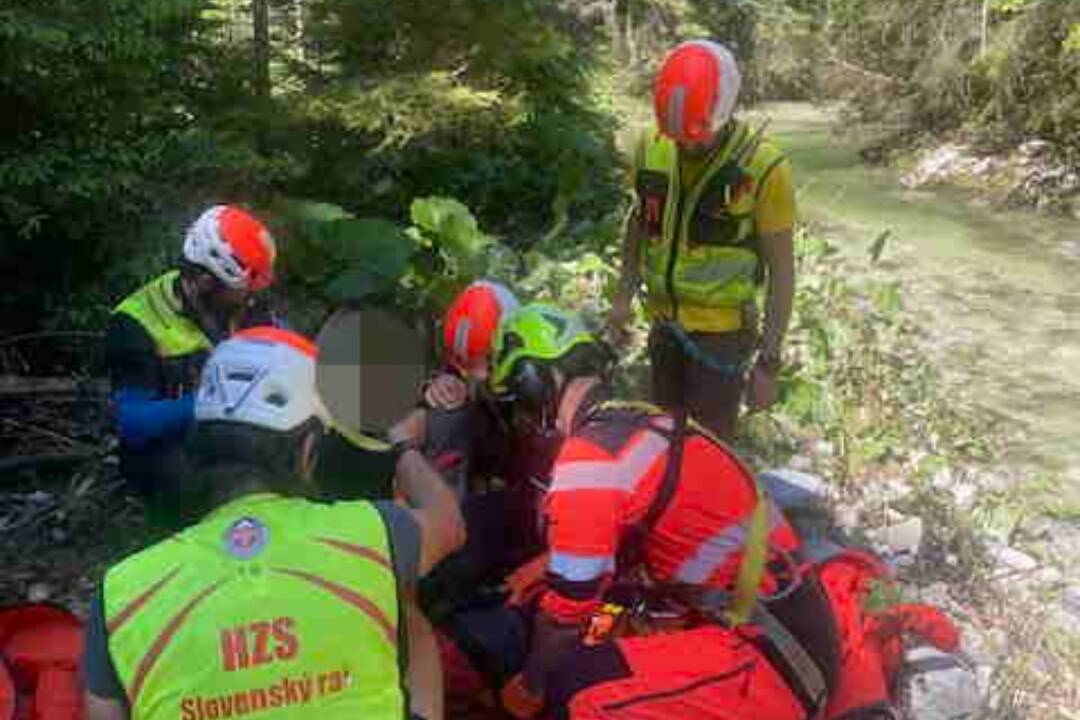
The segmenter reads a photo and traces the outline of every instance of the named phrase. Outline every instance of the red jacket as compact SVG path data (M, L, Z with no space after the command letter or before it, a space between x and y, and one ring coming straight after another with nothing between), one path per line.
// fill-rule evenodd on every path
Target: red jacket
M673 424L669 416L656 416L634 422L627 413L615 416L605 413L579 426L562 446L554 464L552 485L545 502L549 564L549 589L541 600L541 608L558 621L575 622L594 609L606 584L615 571L620 541L625 531L645 515L663 479L670 447L667 435ZM685 442L681 471L676 493L644 543L645 566L653 579L717 587L730 587L737 574L751 514L757 501L754 483L726 449L691 431ZM769 544L774 552L796 550L799 540L781 513L769 505ZM763 591L771 590L772 580L766 572Z

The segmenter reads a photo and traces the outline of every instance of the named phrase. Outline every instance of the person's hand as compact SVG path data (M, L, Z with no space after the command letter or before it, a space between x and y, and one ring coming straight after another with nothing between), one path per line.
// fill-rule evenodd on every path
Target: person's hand
M763 410L774 404L778 396L777 371L766 367L762 362L757 362L751 372L747 389L747 405L751 412Z
M427 411L418 408L413 410L401 420L389 429L387 436L391 443L395 443L407 441L422 445L426 435Z
M621 293L614 298L608 319L607 331L612 345L616 347L623 347L628 344L630 337L628 327L632 314L632 300Z
M449 373L443 373L429 381L424 390L424 400L431 408L446 410L453 410L461 407L468 401L469 391L467 384L459 378Z
M540 592L545 588L545 578L549 562L549 553L544 553L520 566L507 577L506 584L510 594L506 601L507 606L520 606L527 605Z
M536 717L542 709L544 703L542 697L534 694L526 686L523 674L519 673L512 678L503 688L500 694L503 707L510 715L521 720L526 720Z

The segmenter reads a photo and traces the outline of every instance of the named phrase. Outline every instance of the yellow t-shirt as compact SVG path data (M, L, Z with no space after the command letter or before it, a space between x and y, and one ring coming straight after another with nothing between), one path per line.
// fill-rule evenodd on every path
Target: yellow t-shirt
M758 197L754 212L757 234L769 233L794 229L796 214L794 185L790 161L785 158L770 172L762 186L758 191Z

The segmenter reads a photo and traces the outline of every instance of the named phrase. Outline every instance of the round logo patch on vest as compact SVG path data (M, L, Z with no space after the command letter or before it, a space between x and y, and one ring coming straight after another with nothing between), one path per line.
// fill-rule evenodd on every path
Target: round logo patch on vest
M235 521L226 532L224 536L225 549L231 555L240 559L249 559L259 554L266 546L269 536L269 529L254 517L244 517Z

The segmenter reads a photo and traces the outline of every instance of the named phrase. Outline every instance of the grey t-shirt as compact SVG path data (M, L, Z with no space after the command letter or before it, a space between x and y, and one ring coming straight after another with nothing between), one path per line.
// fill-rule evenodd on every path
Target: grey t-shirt
M127 702L125 693L109 654L107 628L102 599L102 591L100 585L91 602L86 626L83 663L84 678L87 690L99 697ZM421 547L421 534L420 527L410 512L404 508L390 501L377 501L373 503L387 526L394 569L400 597L409 589L415 586L418 579Z

